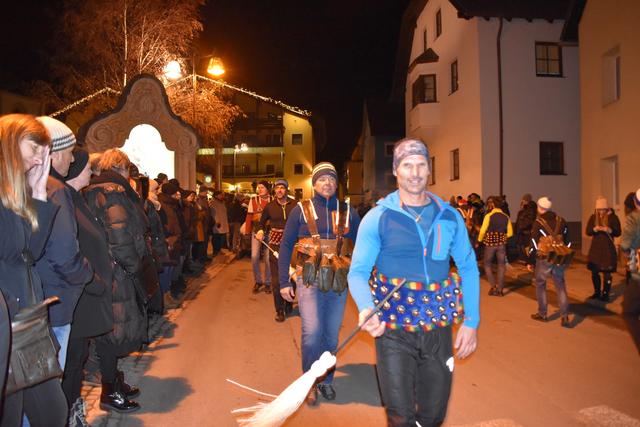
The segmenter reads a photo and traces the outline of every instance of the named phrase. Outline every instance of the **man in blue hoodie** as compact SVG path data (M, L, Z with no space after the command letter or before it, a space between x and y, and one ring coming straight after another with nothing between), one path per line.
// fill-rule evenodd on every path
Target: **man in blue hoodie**
M358 307L361 327L376 338L377 372L389 426L414 426L418 421L423 427L440 425L445 419L454 366L453 347L458 358L465 358L475 351L479 321L479 275L475 256L462 218L454 209L426 189L429 173L429 154L425 143L415 139L405 139L397 142L394 148L393 169L399 189L380 201L364 218L358 233L348 279L350 292ZM404 284L382 308L380 312L364 323L365 318L379 301L404 279ZM456 261L457 273L450 273L450 256ZM461 322L456 338L453 344L453 325ZM375 266L375 279L372 291L368 283Z
M307 372L313 363L326 351L333 351L337 348L339 328L342 322L346 300L347 292L322 291L319 285L318 275L307 283L303 283L302 267L298 266L296 278L296 292L292 287L289 276L289 268L294 247L299 240L313 238L321 241L324 255L336 254L337 224L340 215L346 221L344 237L355 239L360 219L355 209L350 209L347 214L343 208L345 203L341 203L340 214L337 214L338 200L335 195L337 187L337 171L331 163L321 162L312 169L312 180L314 195L306 215L300 204L292 209L286 222L279 253L278 266L281 296L288 302L292 302L297 292L302 328L302 336L301 347L303 372ZM317 387L313 387L307 399L309 405L316 405L318 390L326 400L335 400L336 393L332 385L333 371L330 371ZM332 242L334 250L325 249L325 245L330 247Z

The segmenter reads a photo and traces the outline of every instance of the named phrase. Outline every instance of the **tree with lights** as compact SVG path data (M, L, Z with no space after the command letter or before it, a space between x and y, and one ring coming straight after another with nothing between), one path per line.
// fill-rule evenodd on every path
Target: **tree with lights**
M133 76L144 72L161 77L164 66L171 60L190 57L193 50L193 40L203 29L199 10L205 0L65 0L64 13L58 26L61 30L54 41L55 53L52 65L51 82L35 82L32 93L44 101L49 109L56 110L73 101L106 88L121 91ZM200 133L205 143L226 134L234 118L241 114L239 107L227 103L222 89L210 82L191 87L188 81L168 85L167 92L173 111ZM90 105L92 115L113 107L116 100L114 96L100 96ZM191 114L193 102L197 103L198 114Z

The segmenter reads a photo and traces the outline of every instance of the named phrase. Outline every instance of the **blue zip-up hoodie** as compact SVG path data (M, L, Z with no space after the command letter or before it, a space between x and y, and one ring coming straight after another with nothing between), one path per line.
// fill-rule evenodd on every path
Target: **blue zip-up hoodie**
M449 259L453 257L460 276L465 312L464 325L474 328L479 326L479 275L475 254L469 240L466 228L462 218L453 208L431 193L427 194L436 205L436 210L431 227L426 235L413 216L403 209L399 194L395 191L379 202L364 218L358 233L348 278L350 292L360 310L374 307L372 296L368 282L373 266L377 268L378 272L390 278L404 278L408 281L414 281L428 283L444 281L448 276L450 268Z
M286 223L282 240L280 246L278 265L279 273L280 287L292 287L289 278L289 266L294 246L300 237L311 237L311 235L299 204L290 213ZM333 232L332 219L331 213L337 209L337 198L334 196L328 199L316 194L311 199L318 217L316 223L321 239L335 239L336 237ZM355 240L360 222L360 218L356 210L351 207L349 217L349 232L344 236Z

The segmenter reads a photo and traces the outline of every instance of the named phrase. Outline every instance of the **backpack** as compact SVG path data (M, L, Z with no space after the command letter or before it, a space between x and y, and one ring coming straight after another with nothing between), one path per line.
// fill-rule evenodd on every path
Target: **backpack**
M560 266L565 266L570 264L574 255L574 251L565 244L560 228L562 224L561 218L556 214L556 220L555 229L551 229L548 223L541 216L535 220L539 222L544 230L540 230L543 235L539 240L537 247L537 254L538 258L542 258L555 265Z

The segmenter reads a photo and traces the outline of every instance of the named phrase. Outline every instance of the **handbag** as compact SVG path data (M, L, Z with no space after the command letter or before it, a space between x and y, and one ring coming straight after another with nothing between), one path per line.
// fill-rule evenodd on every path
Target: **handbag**
M7 395L28 387L36 385L52 378L62 376L62 371L58 361L56 343L51 335L48 318L48 305L56 302L60 299L54 296L36 304L36 299L31 270L34 261L30 252L25 249L22 255L26 267L29 284L27 295L29 306L22 309L16 314L11 324L12 333L11 342L11 349L5 393Z

